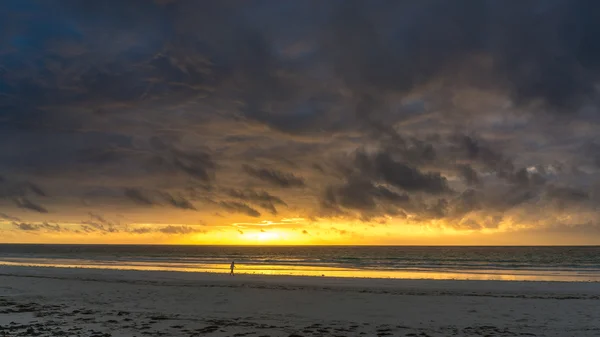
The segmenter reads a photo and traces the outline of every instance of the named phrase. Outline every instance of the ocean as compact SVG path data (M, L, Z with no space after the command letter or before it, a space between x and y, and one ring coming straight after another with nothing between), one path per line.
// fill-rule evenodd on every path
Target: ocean
M425 279L515 280L530 281L600 281L600 246L576 247L473 247L377 246L272 246L267 247L249 246L192 246L160 245L64 245L0 244L0 271L4 265L86 268L228 273L231 261L236 262L236 273L257 274L320 276L331 277L359 277Z

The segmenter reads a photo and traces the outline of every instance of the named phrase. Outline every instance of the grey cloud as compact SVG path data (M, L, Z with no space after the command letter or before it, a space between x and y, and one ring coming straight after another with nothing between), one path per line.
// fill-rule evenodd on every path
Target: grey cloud
M474 55L490 55L495 62L490 72L504 86L508 87L517 101L529 102L539 98L551 105L561 107L590 93L590 85L597 74L598 62L594 61L597 25L588 13L597 9L593 3L558 1L552 7L538 0L510 6L494 1L463 1L458 5L444 1L410 2L369 2L353 1L306 4L302 2L281 4L251 3L235 6L177 1L166 7L136 1L139 17L131 17L129 3L112 6L115 13L124 13L122 17L99 11L93 23L81 18L89 16L92 9L64 3L62 18L68 17L84 27L105 23L108 31L117 32L124 24L119 19L128 18L130 42L102 51L102 43L89 43L82 57L68 57L64 54L46 51L47 55L28 54L19 65L27 70L25 78L43 77L30 92L39 105L78 101L140 102L140 98L162 99L168 97L176 99L199 90L190 88L232 85L246 103L245 113L248 117L283 130L307 127L322 127L323 113L303 100L300 105L309 106L297 113L285 114L273 113L266 107L276 101L294 101L293 91L306 91L307 83L295 82L278 74L285 71L298 73L324 61L335 66L337 75L356 91L391 90L403 92L448 73L454 67ZM297 30L296 34L313 39L325 37L302 62L285 62L277 52L277 41L291 39L291 32L278 18L294 13L290 18ZM59 70L37 69L24 61L37 58L45 59L57 58L82 63L66 76L58 76ZM101 51L112 68L101 64L92 68L87 56ZM67 35L57 38L68 44L79 44ZM257 14L262 6L269 6L271 15ZM21 79L17 71L9 76L13 81ZM61 19L43 16L54 23L61 24ZM83 93L77 95L67 88L75 87ZM215 29L226 22L230 30ZM580 29L566 30L571 22ZM52 76L63 79L53 86ZM425 16L436 24L423 24ZM204 173L191 169L203 179ZM520 52L526 45L528 52Z
M491 76L511 93L517 102L530 102L540 99L557 108L572 106L591 94L598 70L595 34L598 30L596 20L588 15L598 8L595 4L581 1L556 1L551 6L540 0L508 6L498 1L461 1L460 5L439 0L423 2L371 2L351 1L306 4L302 2L281 4L251 3L235 6L177 1L166 7L137 1L139 17L131 17L129 3L112 6L115 13L125 13L117 18L106 12L95 13L96 20L91 24L81 17L89 17L92 8L83 8L70 3L61 6L64 10L60 17L42 16L57 25L67 17L85 27L104 24L113 32L126 25L118 19L128 18L130 42L104 50L101 42L88 44L82 57L71 57L47 50L45 54L27 53L17 68L26 72L10 72L8 78L21 87L34 86L28 93L39 106L78 101L139 102L140 98L179 99L194 87L232 86L245 103L244 115L283 130L298 128L323 128L322 120L329 121L319 107L305 102L319 100L319 96L308 90L309 84L278 75L282 72L299 73L323 63L334 65L337 76L356 92L391 91L406 92L421 84L449 74L452 69L476 55L486 55L492 58ZM290 17L300 36L318 41L311 55L296 62L290 62L277 53L278 42L292 39L290 29L279 20L286 13L297 14ZM54 58L80 63L68 76L59 76L61 70L37 69L32 60ZM267 107L275 102L300 100L290 92L307 92L310 100L302 99L292 114L272 113ZM207 179L204 170L177 162L181 169L201 179ZM87 57L101 50L106 59L96 66ZM79 44L69 35L57 37L67 44ZM269 6L271 15L258 14L263 6ZM36 76L41 79L33 83L19 83ZM226 22L230 30L215 29ZM39 5L38 11L46 12L45 5ZM78 95L66 88L79 88ZM62 79L57 86L54 77ZM428 20L436 24L423 24ZM566 29L572 25L579 29ZM23 119L15 115L16 122Z
M435 202L427 205L422 211L424 211L419 215L429 218L429 217L434 218L443 218L447 216L449 211L449 203L445 198L440 198Z
M596 2L579 0L485 1L480 0L268 2L209 2L180 0L157 6L155 1L132 0L107 6L69 1L53 4L37 1L24 6L13 6L12 1L0 3L0 19L7 26L0 40L0 112L0 193L21 208L43 213L48 211L31 200L61 191L66 199L101 184L139 205L194 209L202 194L188 192L192 184L220 191L219 183L243 162L238 156L242 147L250 157L257 153L289 163L319 163L314 172L290 173L271 168L246 165L242 169L252 178L280 188L305 187L309 178L312 186L325 186L322 203L342 212L354 210L364 213L407 213L453 217L488 208L497 213L527 204L562 203L565 207L589 203L590 193L546 185L569 186L575 178L567 171L554 175L526 170L533 161L551 160L530 153L564 156L556 147L594 137L596 85L600 74L600 24L595 15L600 9ZM468 113L453 96L467 86L501 97L502 107ZM256 214L240 206L248 203L274 213L285 201L261 192L238 191L227 196L241 202L227 206L245 214ZM563 138L547 130L549 122L568 129L564 116L549 115L544 112L560 112L591 128ZM374 142L379 150L358 155L337 171L321 161L362 146L371 150ZM251 132L268 133L267 141L284 145L262 153L247 142ZM596 147L587 152L577 150L564 162L600 163ZM517 128L501 126L512 114L524 118L529 136ZM585 167L586 184L597 184L597 175ZM292 145L290 140L312 135L306 146ZM58 197L51 210L69 209ZM13 19L20 17L37 17L30 23ZM460 128L462 133L447 137L451 128ZM445 177L458 174L462 181L447 181ZM427 132L439 133L439 139L427 139ZM12 175L23 177L23 183L13 183ZM294 45L303 45L300 51L290 51ZM147 186L121 190L119 186ZM58 185L67 180L74 186Z
M150 227L142 227L138 228L130 229L129 232L133 234L146 234L155 232L157 230Z
M40 227L37 225L26 223L18 223L14 224L14 226L21 230L26 231L36 231L40 230Z
M305 182L304 178L295 175L291 173L284 172L277 170L273 169L261 168L255 168L248 165L244 165L243 168L246 173L251 176L271 184L272 185L284 188L301 187L305 186Z
M498 228L503 220L503 216L501 215L491 215L493 216L488 216L484 221L484 227L494 229Z
M128 157L126 152L122 151L122 148L117 147L113 145L106 145L102 147L98 147L84 148L77 152L77 160L83 164L94 165L103 165L117 163L126 160Z
M556 209L563 211L569 209L571 210L579 208L595 209L596 207L592 200L589 192L578 188L573 187L549 185L546 189L544 195L545 199L549 200Z
M156 203L152 201L150 197L144 194L144 192L138 189L134 188L126 188L124 191L124 195L136 203L142 205L150 206L155 204Z
M120 228L121 227L119 223L113 222L106 220L103 216L90 212L89 215L91 220L87 221L81 221L82 226L81 226L84 231L89 232L112 233L117 233L121 231Z
M169 193L165 192L160 192L161 197L170 205L176 208L187 210L196 210L196 209L192 203L181 195L173 195Z
M167 205L173 207L186 210L197 210L193 204L180 193L175 194L167 192L155 190L147 190L136 188L124 188L124 196L139 205L146 206L163 205L163 201Z
M47 209L40 205L35 203L27 198L23 197L18 198L14 199L15 204L20 208L29 210L41 213L48 213Z
M45 191L40 187L37 185L32 183L28 183L28 186L30 190L34 193L39 196L46 197L47 195Z
M0 219L2 219L16 222L20 222L21 220L17 217L12 216L4 213L0 213Z
M338 185L333 184L327 187L321 199L321 206L333 216L345 215L345 210L359 211L361 219L368 220L377 215L398 215L407 210L414 212L432 214L441 217L442 208L437 211L432 210L432 206L421 205L410 197L409 193L424 194L429 196L452 193L445 178L438 173L424 173L415 167L394 159L390 153L381 151L371 154L359 150L345 163L340 163L339 170L344 180L344 184Z
M504 156L503 154L487 145L488 144L483 144L478 140L471 136L461 135L455 135L449 139L454 144L456 152L458 151L459 158L461 157L482 164L485 169L494 171L501 175L506 174L506 172L512 172L514 168L512 161Z
M178 226L170 225L165 227L161 227L158 231L165 234L176 234L174 235L188 234L197 233L201 231L189 226Z
M42 197L46 197L47 193L39 185L34 183L30 181L16 180L10 180L6 178L2 177L3 180L0 181L0 197L24 197L30 195Z
M537 195L534 191L526 189L525 190L519 189L511 190L503 195L501 200L499 200L498 207L501 208L509 208L518 206L522 204L533 200Z
M469 212L483 208L484 204L484 196L479 192L473 189L468 189L463 192L454 200L452 204L453 212L455 216L461 216L469 213Z
M121 231L117 228L109 225L106 225L102 223L91 221L82 221L81 226L84 231L88 233L92 232L107 233L117 233Z
M61 225L55 224L54 225L47 223L40 224L20 223L16 222L12 224L18 229L24 231L36 232L38 231L57 232L61 232L65 230L60 226Z
M355 181L351 180L345 185L338 188L330 187L326 190L324 200L324 205L330 208L337 207L338 204L344 207L361 210L371 210L376 207L376 203L372 195L367 193L363 190L364 186L371 190L373 187L370 181Z
M528 186L536 186L543 185L546 181L544 177L540 174L536 172L530 173L525 168L521 168L523 169L518 170L509 176L508 177L510 182L523 187Z
M554 199L563 201L580 202L585 201L590 199L589 193L583 190L571 187L555 186L549 186L546 192L547 198Z
M437 173L424 173L406 163L395 160L389 153L380 152L373 156L369 156L361 153L357 153L356 158L356 163L364 173L398 188L411 192L423 192L435 194L450 192L446 178Z
M82 149L78 151L78 161L84 164L87 171L99 166L109 167L121 165L149 173L169 175L179 174L207 184L213 182L216 165L215 161L207 151L203 150L182 149L166 142L159 146L156 135L150 138L150 146L154 148L154 152L144 149L138 144L133 145L131 138L121 139L114 137L117 144L102 144L96 147ZM111 141L106 138L106 142Z
M106 225L106 223L92 222L84 222L81 226L82 231L85 233L114 233L118 232L134 234L148 234L157 233L171 235L181 235L199 233L205 232L206 231L197 229L191 226L181 225L166 225L168 226L158 225L148 226L133 228L125 228L117 229L114 224L110 225Z
M468 219L460 222L454 226L456 229L469 230L479 230L483 228L483 226L478 222L472 219Z
M101 215L90 212L88 213L90 217L90 218L103 224L106 224L114 226L110 221L108 221L102 216Z
M96 226L91 226L84 222L84 224L81 224L80 227L82 232L85 233L93 233L98 232L98 229L94 227Z
M388 205L402 206L406 204L410 199L408 195L394 192L383 186L375 186L372 181L359 176L350 176L342 186L330 186L326 191L324 201L325 206L330 207L335 207L338 205L348 209L352 209L364 211L369 211L373 210L381 203Z
M204 182L209 182L212 178L212 173L216 166L210 154L203 152L189 152L174 149L173 152L174 156L173 161L174 166L194 178Z
M570 112L579 107L594 94L593 85L598 77L599 57L597 37L600 33L599 25L592 14L599 9L598 4L590 1L531 1L507 4L502 1L463 1L459 2L435 1L416 2L407 1L381 2L344 1L335 11L329 27L331 32L324 44L336 66L338 74L352 87L361 91L371 87L380 90L406 91L439 77L453 74L452 69L476 55L484 55L493 59L493 65L487 69L489 79L510 92L516 103L527 104L539 100L549 107L562 112ZM399 15L407 16L404 24L390 24ZM470 74L473 80L480 79L480 74Z
M273 214L277 214L277 210L275 206L278 205L287 206L287 204L280 198L276 196L272 195L265 191L261 191L247 190L244 191L240 190L232 189L226 192L231 197L236 198L256 205L261 207L269 211Z
M457 168L458 172L467 185L471 186L475 186L481 184L481 182L478 174L470 165L464 164L466 165L459 165Z
M403 151L401 151L403 159L407 161L416 165L432 162L438 157L438 155L433 145L424 141L414 138L406 141Z
M252 217L260 217L261 213L246 204L238 202L232 201L222 201L218 204L225 209L230 212L233 212L245 214Z
M467 27L470 22L468 15L459 15L463 10L468 13L469 8L464 6L460 12L452 6L440 4L439 9L429 5L412 5L408 2L388 2L385 12L380 12L379 4L356 1L344 1L334 12L330 25L331 33L326 42L339 74L353 87L362 88L368 85L380 90L398 90L405 91L432 77L440 71L469 45L462 45L472 39L467 35L476 33L461 27L457 27L458 36L449 37L444 35L450 34L443 25L464 23ZM385 29L385 22L391 19L391 12L419 14L420 10L428 9L435 18L436 25L419 26L412 29L397 37L397 43L393 44L380 33L381 29ZM424 45L423 40L428 37L436 41ZM403 50L400 45L410 46ZM453 42L443 42L450 39ZM439 56L434 59L433 54Z

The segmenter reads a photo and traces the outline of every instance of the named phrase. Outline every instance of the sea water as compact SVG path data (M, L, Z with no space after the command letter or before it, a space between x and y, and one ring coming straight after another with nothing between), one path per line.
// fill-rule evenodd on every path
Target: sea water
M551 281L600 281L600 247L593 246L579 247L471 247L377 246L213 246L141 245L30 245L0 244L0 274L2 265L63 267L200 272L228 273L230 263L235 260L237 273L282 275L296 275L338 277L365 277L388 278L431 279L512 280Z

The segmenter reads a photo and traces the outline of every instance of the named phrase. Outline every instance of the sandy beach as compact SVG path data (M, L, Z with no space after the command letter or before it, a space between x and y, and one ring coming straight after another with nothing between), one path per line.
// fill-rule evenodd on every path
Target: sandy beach
M250 275L231 276L222 274L17 267L0 267L0 336L246 336L540 336L600 336L600 283L408 280L388 279L363 279Z

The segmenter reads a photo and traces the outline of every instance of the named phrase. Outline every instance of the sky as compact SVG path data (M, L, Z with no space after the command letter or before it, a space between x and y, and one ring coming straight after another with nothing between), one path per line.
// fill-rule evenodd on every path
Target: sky
M0 242L37 243L228 244L515 245L575 245L600 244L600 94L600 2L593 0L496 1L492 0L337 0L325 1L275 0L217 1L171 0L88 1L2 0L0 8Z

